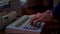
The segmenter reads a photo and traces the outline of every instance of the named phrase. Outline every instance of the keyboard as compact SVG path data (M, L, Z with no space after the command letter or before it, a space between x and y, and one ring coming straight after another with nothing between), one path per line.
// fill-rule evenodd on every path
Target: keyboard
M43 22L40 23L39 27L35 27L30 25L31 16L32 18L33 14L32 16L29 15L25 15L21 17L17 20L8 26L6 28L6 32L9 33L21 33L28 34L26 33L31 34L40 34L42 30L44 25L46 24ZM16 30L16 31L15 32L15 30Z

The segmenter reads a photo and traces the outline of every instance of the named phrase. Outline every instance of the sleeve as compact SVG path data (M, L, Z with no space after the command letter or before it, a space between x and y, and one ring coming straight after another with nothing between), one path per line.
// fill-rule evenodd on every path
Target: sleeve
M60 2L53 8L52 12L54 17L58 19L60 19Z

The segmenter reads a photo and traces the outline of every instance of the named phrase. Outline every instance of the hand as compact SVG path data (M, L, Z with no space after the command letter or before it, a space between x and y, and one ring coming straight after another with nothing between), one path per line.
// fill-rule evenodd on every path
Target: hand
M52 11L51 10L47 10L47 11L43 13L42 17L38 16L40 17L38 17L40 21L46 22L50 22L54 20L52 19L54 19L52 15Z
M38 25L38 22L42 22L40 21L48 23L54 21L54 19L52 15L52 11L50 10L45 11L47 12L42 13L38 13L32 17L30 22L32 26L34 26Z
M42 16L42 13L38 13L34 15L33 15L30 22L32 26L35 25L35 22L39 21L39 17Z

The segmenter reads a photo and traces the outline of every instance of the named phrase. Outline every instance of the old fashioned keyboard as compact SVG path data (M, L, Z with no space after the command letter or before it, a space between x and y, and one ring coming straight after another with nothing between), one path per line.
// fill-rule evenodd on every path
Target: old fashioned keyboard
M9 33L18 33L31 34L40 34L40 33L42 30L45 23L44 22L40 22L40 25L37 27L31 26L30 23L31 18L33 15L32 16L28 15L25 15L23 16L8 26L6 28L6 32Z

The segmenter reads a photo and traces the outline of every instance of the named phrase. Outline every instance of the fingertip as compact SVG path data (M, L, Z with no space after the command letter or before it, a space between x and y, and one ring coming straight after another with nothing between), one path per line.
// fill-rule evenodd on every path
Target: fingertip
M31 19L30 24L31 25L33 25L33 21Z
M34 26L36 26L39 21L39 19L35 19L37 20L34 20L33 25Z

